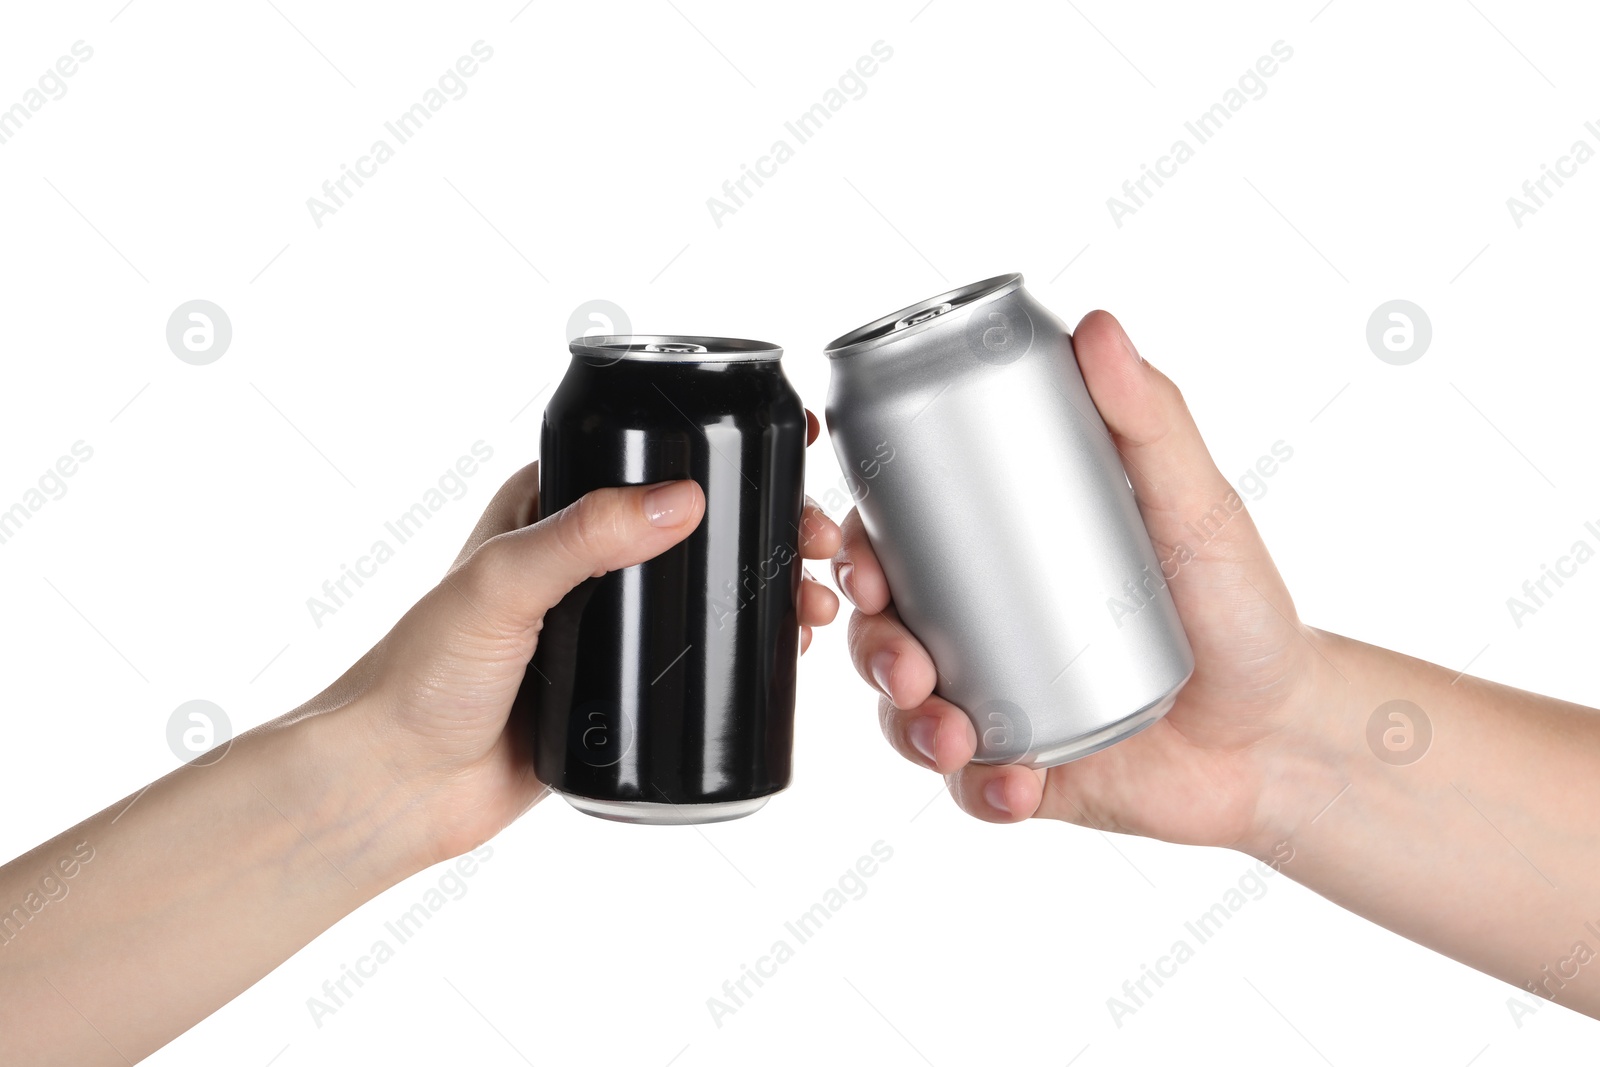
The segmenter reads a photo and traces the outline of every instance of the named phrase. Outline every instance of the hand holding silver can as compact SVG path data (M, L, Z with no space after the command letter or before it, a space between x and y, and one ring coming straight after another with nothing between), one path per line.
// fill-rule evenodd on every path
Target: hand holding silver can
M1330 692L1342 692L1345 683L1318 651L1325 636L1299 623L1292 600L1237 490L1215 465L1176 384L1140 356L1114 317L1098 310L1081 321L1071 337L1082 376L1119 453L1159 559L1179 565L1167 582L1197 659L1195 673L1167 715L1136 736L1092 756L1047 770L976 763L978 734L962 708L936 693L935 660L902 620L860 510L843 523L844 543L834 562L834 579L853 604L849 646L856 670L879 691L879 719L886 737L904 758L942 774L961 809L984 821L1008 823L1036 816L1172 841L1243 848L1268 856L1283 832L1263 793L1316 793L1310 814L1327 801L1303 751L1286 738ZM930 524L945 523L968 506L953 484ZM980 629L994 617L973 611L967 622ZM1301 787L1292 775L1303 772L1312 785Z

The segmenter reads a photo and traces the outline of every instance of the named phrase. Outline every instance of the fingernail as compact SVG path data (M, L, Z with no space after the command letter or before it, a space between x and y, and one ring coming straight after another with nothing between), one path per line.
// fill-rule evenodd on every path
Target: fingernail
M1012 814L1012 810L1006 800L1006 784L1004 778L995 778L985 785L983 789L983 795L986 802L993 808L1006 815Z
M931 716L921 716L911 722L907 729L907 735L912 745L924 758L930 768L936 767L936 740L939 724L938 718Z
M694 485L691 481L679 481L653 488L644 495L643 507L649 523L658 527L674 526L683 523L694 506L695 494Z
M856 605L856 598L853 586L853 575L854 567L853 563L845 563L838 568L836 579L841 592L851 601L852 605Z
M893 667L898 655L891 651L884 650L876 653L870 658L869 665L870 671L877 686L884 695L893 698L890 686L890 681Z

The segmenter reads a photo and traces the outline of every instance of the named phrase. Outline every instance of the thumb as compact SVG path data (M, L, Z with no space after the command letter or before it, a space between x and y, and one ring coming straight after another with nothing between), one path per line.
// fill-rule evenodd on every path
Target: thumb
M1175 383L1144 361L1115 318L1105 311L1093 311L1082 320L1074 336L1075 350L1087 387L1118 448L1149 533L1198 657L1236 655L1241 622L1240 595L1253 605L1265 598L1281 619L1295 618L1293 602L1240 496L1216 466ZM1167 560L1182 564L1189 560L1202 561L1200 567L1185 566L1179 576L1167 575Z
M495 536L482 544L449 581L468 587L462 591L497 630L523 633L537 626L543 615L583 580L647 561L682 541L700 524L705 508L704 494L697 482L684 480L650 485L599 489L532 525Z
M1187 524L1200 521L1217 507L1226 505L1233 488L1214 463L1179 390L1171 380L1142 359L1118 321L1107 311L1094 311L1085 316L1074 333L1074 347L1085 383L1119 450L1153 540L1171 545Z

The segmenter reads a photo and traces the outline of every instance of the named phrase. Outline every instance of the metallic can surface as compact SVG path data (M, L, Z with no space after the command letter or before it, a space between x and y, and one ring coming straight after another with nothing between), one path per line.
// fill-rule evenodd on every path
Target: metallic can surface
M736 818L753 812L789 783L798 649L799 533L804 497L805 412L780 367L781 350L762 343L703 336L582 337L571 344L572 362L545 410L541 444L540 514L549 515L596 488L691 478L705 491L706 515L689 538L652 561L584 581L547 615L512 714L531 738L537 776L576 807L599 817L642 823L699 823Z
M831 375L826 421L869 537L883 565L900 618L930 652L939 673L937 693L963 709L976 725L979 762L1051 767L1089 754L1134 734L1164 716L1194 668L1193 655L1113 441L1086 389L1065 326L1023 290L1021 276L1012 273L941 294L860 328L828 345Z

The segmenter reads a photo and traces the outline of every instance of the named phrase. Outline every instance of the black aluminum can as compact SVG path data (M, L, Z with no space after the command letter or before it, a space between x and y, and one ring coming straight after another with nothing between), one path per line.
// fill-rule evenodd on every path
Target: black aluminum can
M582 337L571 343L572 362L545 410L541 439L540 514L549 515L597 488L693 478L704 491L707 512L691 536L652 561L584 581L547 615L513 710L517 726L530 735L537 775L578 809L600 817L636 823L701 823L737 818L754 812L790 780L798 650L799 546L807 424L803 405L781 370L781 349L759 342L707 336Z

